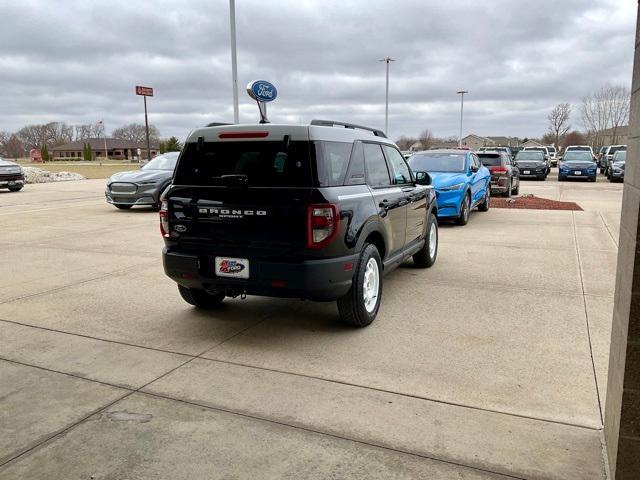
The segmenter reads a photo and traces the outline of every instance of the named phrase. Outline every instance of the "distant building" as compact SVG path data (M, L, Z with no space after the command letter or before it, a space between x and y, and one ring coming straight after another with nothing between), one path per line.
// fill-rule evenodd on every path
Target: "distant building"
M518 146L520 142L518 138L514 137L498 136L490 136L486 137L474 134L470 134L462 139L462 146L467 147L472 150L477 150L482 147L513 146Z
M529 139L521 144L520 146L523 148L528 147L540 147L544 146L544 145L534 140Z
M105 160L105 138L90 138L79 140L50 149L52 158L83 158L84 145L88 143L91 147L93 160ZM108 159L120 160L147 159L147 150L145 142L139 142L110 138L106 138L106 148ZM150 150L152 158L159 153L158 145L152 143ZM138 149L140 149L140 155L138 155Z
M629 133L629 126L621 126L616 129L615 134L612 128L607 129L602 131L602 133L598 137L599 143L606 146L609 145L625 145L628 143Z

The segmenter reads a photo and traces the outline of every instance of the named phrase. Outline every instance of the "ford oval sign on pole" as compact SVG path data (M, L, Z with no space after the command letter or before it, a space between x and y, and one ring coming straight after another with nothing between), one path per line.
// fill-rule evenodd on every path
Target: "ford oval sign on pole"
M267 114L266 103L275 100L277 97L277 88L271 83L264 80L257 80L250 82L247 86L247 94L257 102L259 109L261 118L260 123L268 123L266 112Z

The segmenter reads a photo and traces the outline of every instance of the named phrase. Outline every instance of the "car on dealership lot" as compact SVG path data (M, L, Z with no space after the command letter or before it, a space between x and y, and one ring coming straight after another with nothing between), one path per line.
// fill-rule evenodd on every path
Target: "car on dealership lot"
M516 155L514 163L519 169L519 179L535 178L541 180L546 180L549 170L544 151L540 150L528 150L524 149Z
M12 192L20 191L23 187L25 182L25 176L22 167L18 164L0 157L0 189L7 189Z
M518 167L514 165L511 156L504 152L492 151L477 152L477 154L482 164L489 169L491 176L491 194L495 192L508 197L519 194L520 180L520 175Z
M160 196L171 182L175 166L180 152L169 152L157 156L136 171L119 172L111 176L107 182L105 193L106 201L120 209L129 209L134 206L150 206L159 208Z
M558 154L557 150L555 146L551 145L552 146L546 146L549 156L550 165L553 167L557 166L558 160Z
M491 175L488 169L482 165L476 153L457 149L442 149L417 152L409 159L409 165L415 171L424 171L429 173L436 191L438 219L453 219L460 225L467 225L471 210L477 206L479 211L488 211L490 206L491 180Z
M627 147L626 145L615 145L613 146L609 146L605 152L603 156L605 160L605 169L604 173L608 179L611 175L613 161L615 153L619 151L626 151Z
M623 182L624 178L626 159L627 150L619 150L614 153L611 166L609 178L609 182Z
M549 172L551 167L551 163L549 151L548 151L547 147L528 146L530 147L524 147L522 151L538 151L543 152L546 165L547 165L547 175Z
M559 164L558 180L562 181L568 178L584 178L595 183L597 174L597 165L594 161L591 153L587 151L583 151L573 150L565 153L562 160Z
M163 195L160 212L160 225L165 244L163 259L165 273L178 284L179 292L185 301L199 308L214 308L226 297L256 295L337 302L340 317L343 322L360 327L368 325L376 318L382 297L383 273L388 273L411 257L417 267L425 268L434 265L438 250L438 232L436 196L428 173L411 170L396 145L379 130L341 122L315 120L307 125L245 124L195 129L188 137L177 164L172 184Z
M569 152L573 151L577 151L588 152L590 153L595 163L596 159L592 147L588 145L570 145L565 148L563 157Z

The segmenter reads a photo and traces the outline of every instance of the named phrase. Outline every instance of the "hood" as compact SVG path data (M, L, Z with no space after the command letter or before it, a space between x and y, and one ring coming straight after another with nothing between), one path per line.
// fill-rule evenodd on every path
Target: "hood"
M0 158L0 167L19 166L17 163Z
M429 172L432 179L432 184L436 189L445 187L461 183L465 183L468 181L468 177L466 174L457 172Z
M121 182L136 183L152 181L156 180L160 181L169 179L173 176L173 171L163 170L138 170L134 171L129 171L116 173L110 177L107 183L110 184L116 182Z

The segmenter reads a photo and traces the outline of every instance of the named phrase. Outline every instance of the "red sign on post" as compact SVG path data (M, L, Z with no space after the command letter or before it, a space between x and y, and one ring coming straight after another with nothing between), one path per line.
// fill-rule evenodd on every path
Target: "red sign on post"
M146 96L153 96L153 88L149 87L141 86L136 86L136 93L137 95Z

